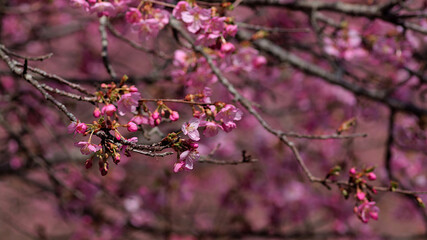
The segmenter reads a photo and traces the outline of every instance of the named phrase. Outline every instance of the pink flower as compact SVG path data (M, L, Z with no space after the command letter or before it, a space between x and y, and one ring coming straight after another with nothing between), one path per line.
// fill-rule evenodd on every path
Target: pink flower
M84 0L71 0L71 5L74 7L79 7L83 8L87 13L89 10L89 4Z
M187 28L189 32L194 33L198 32L200 29L204 28L207 22L211 17L211 11L206 9L200 8L197 6L193 7L195 8L189 8L188 10L181 13L182 21L186 23L187 24Z
M201 126L205 126L206 127L204 131L203 130L203 135L207 137L212 137L217 135L219 130L219 129L223 129L223 127L214 122L209 121L205 121L203 122L202 122Z
M221 45L221 51L225 53L231 53L235 51L235 46L231 43L227 42Z
M117 103L118 108L118 112L120 116L124 116L126 112L135 112L139 104L139 102L138 102L141 97L140 93L138 92L130 92L132 93L127 93L122 95L120 99Z
M358 190L356 194L357 199L361 201L365 199L366 195L363 191L359 190Z
M147 125L149 124L149 122L148 118L145 117L141 115L136 115L129 121L131 121L137 124L138 125L144 124Z
M148 121L149 125L153 127L156 126L158 126L161 122L161 118L158 112L154 112L153 114L150 114Z
M226 28L226 33L230 36L234 37L236 34L238 29L237 25L227 25Z
M112 104L107 104L109 105L104 106L101 111L102 111L102 114L106 114L108 116L113 116L116 111L116 107Z
M267 62L266 58L263 56L257 56L253 61L253 63L252 61L254 67L257 68L261 67L261 66L266 64Z
M159 113L157 110L152 114L152 118L155 120L160 119L161 118Z
M188 135L189 138L195 141L199 141L200 140L200 136L198 131L199 123L200 125L200 120L196 118L192 118L189 122L190 123L184 123L182 126L182 131L184 135Z
M137 23L135 23L132 27L133 30L138 32L139 36L140 39L145 41L150 39L156 37L160 29L159 21L156 19L149 18L151 19L142 20Z
M237 121L241 120L243 113L233 105L229 104L226 105L226 106L219 111L215 118L216 121L223 121L224 123L228 122Z
M376 177L375 173L371 172L367 174L367 178L372 181L376 180L377 177Z
M192 170L193 168L194 162L198 160L200 157L200 155L197 150L187 150L180 154L180 162L174 164L174 172L177 172L185 169Z
M164 28L169 22L169 16L170 18L169 12L166 11L161 9L154 9L153 16L153 18L157 20L159 22L159 26L160 28Z
M112 1L114 5L115 9L115 14L124 12L129 9L128 4L131 3L132 0L114 0L116 1Z
M354 167L350 169L349 172L350 175L356 175L357 171L356 173L356 167L355 169Z
M67 127L69 133L79 133L84 134L86 132L87 128L86 124L85 123L81 123L73 122Z
M210 21L204 26L203 31L204 29L204 34L200 34L197 38L196 44L203 44L206 46L211 46L215 44L216 44L218 38L223 36L223 34L225 31L225 24L224 22L226 18L224 17L214 17L210 19Z
M101 116L101 112L99 108L97 106L93 112L93 116L96 118L99 118Z
M74 146L82 148L80 150L82 154L87 155L88 155L92 152L96 152L100 150L101 148L101 146L89 143L90 142L84 142L82 141L74 144L76 145Z
M115 9L114 5L108 2L98 2L91 6L90 10L91 12L95 12L97 13L99 17L104 16L111 16L115 15L115 13L116 9Z
M177 121L179 118L179 113L176 111L172 111L170 114L169 119L172 121Z
M232 69L230 70L238 71L242 70L247 72L251 72L255 69L266 63L266 62L265 58L259 55L258 51L253 48L249 47L244 47L246 48L239 49L239 51L231 57Z
M324 42L325 44L324 49L327 54L334 56L338 58L342 58L346 60L351 60L355 58L362 57L366 56L367 52L361 47L362 40L359 34L356 30L351 29L351 30L339 32L336 42L329 38L325 38Z
M378 218L379 208L375 206L375 202L371 201L372 202L365 202L358 206L356 210L356 213L357 215L363 223L367 223L370 218L375 219L373 220L378 220Z
M136 132L138 130L138 126L133 122L131 121L129 122L128 122L127 126L127 130L130 132Z
M140 11L138 9L134 8L129 8L125 15L125 18L127 22L132 24L137 23L142 19L142 15Z
M179 1L176 6L173 10L172 14L176 19L181 20L182 18L182 13L188 10L186 9L189 8L189 4L185 1Z
M230 132L237 127L236 123L235 123L231 121L227 122L222 123L222 125L221 125L223 130L228 133L229 132Z

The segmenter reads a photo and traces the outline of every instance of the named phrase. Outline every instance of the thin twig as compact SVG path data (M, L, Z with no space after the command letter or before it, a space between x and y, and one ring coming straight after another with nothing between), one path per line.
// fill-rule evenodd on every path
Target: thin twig
M282 133L289 137L297 138L301 138L317 140L321 140L338 139L349 139L361 137L364 138L368 136L368 134L364 133L358 133L347 135L334 134L328 135L308 135L291 132Z
M3 50L9 55L16 57L16 58L25 59L29 61L43 61L47 59L48 59L53 56L53 53L49 53L44 55L33 57L24 56L20 54L14 52L8 49L3 46L2 49Z
M106 16L102 16L99 20L99 29L101 36L101 41L102 49L101 54L103 61L105 67L108 73L111 77L112 79L116 79L117 75L112 66L109 60L108 53L108 42L107 35L106 26L108 23L108 19Z
M268 32L288 33L305 32L310 32L310 29L308 28L293 28L285 29L287 28L269 27L263 26L250 24L241 22L235 23L240 27L252 30L256 30L258 31L260 30Z
M156 51L148 49L131 40L124 37L108 22L107 25L107 27L112 34L112 35L126 43L132 47L136 49L147 53L152 54L166 60L171 59L172 59L172 57L160 51Z

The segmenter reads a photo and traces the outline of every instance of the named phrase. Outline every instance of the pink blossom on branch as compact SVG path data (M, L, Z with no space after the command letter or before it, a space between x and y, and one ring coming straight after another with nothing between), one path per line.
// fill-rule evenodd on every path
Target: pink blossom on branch
M80 148L81 153L85 155L88 155L93 152L94 153L100 150L101 148L101 146L93 144L92 144L88 142L80 141L82 142L75 143L75 146Z
M87 129L87 125L85 123L81 123L73 122L68 126L68 132L71 133L79 133L83 134L85 133Z
M120 115L123 116L127 113L125 112L135 112L139 104L138 102L141 97L140 93L138 92L130 92L132 93L127 93L122 95L117 103L119 116Z
M133 24L137 23L142 20L142 15L139 9L133 8L129 8L125 15L125 18L127 22Z
M174 168L174 172L178 172L186 169L188 170L192 170L193 168L194 162L198 160L200 157L200 155L197 150L187 150L183 152L180 155L179 163L175 163Z
M116 10L113 4L112 4L108 2L98 2L91 6L89 11L97 13L99 17L104 16L113 16L116 14Z
M140 39L144 41L151 39L156 37L161 28L161 26L158 20L156 19L151 18L149 19L141 20L133 25L132 24L132 29L138 33Z
M198 128L200 123L200 119L194 118L192 118L188 123L184 123L182 126L182 131L184 135L188 135L189 138L195 141L199 141L200 139L200 135L198 131Z
M355 208L356 213L359 218L363 223L367 223L371 218L375 220L378 220L378 217L379 209L375 204L373 201L369 202L366 201Z
M189 32L194 33L198 32L198 31L206 26L207 22L211 17L211 11L206 9L201 8L197 6L196 6L192 8L188 8L187 11L181 12L182 21L186 23L187 24L187 28Z
M116 111L116 107L112 104L107 104L109 105L104 106L101 111L103 113L101 114L106 114L108 116L113 116Z

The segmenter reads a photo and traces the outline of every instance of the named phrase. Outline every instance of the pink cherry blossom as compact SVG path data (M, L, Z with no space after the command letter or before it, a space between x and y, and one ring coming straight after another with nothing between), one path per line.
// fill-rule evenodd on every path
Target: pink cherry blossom
M181 20L182 18L182 13L186 11L189 7L189 4L185 1L179 1L176 6L173 10L172 14L176 19Z
M362 222L367 223L369 219L379 220L378 219L379 208L375 206L375 202L371 201L372 202L365 202L358 206L356 210L357 217L358 216L361 220Z
M138 130L138 126L133 122L131 121L129 122L128 122L127 126L127 130L130 132L136 132Z
M224 128L220 125L214 122L210 121L203 121L201 125L199 126L204 126L206 127L204 131L203 130L203 135L207 137L212 137L217 135L219 130Z
M169 12L166 11L161 9L154 9L152 16L155 19L159 22L159 26L160 28L164 28L169 22L169 18L170 16Z
M144 124L147 125L149 124L149 121L147 117L140 115L136 115L130 120L133 122L137 124L138 125Z
M141 97L140 93L138 92L130 92L132 93L127 93L122 95L120 99L117 103L118 108L118 112L120 116L124 116L126 113L127 112L135 112L139 104L139 102L138 102Z
M225 53L231 53L235 51L235 47L232 43L228 42L227 42L221 45L221 51Z
M366 198L366 194L362 191L358 190L356 194L357 199L361 201L365 199Z
M338 36L336 41L334 41L330 38L325 38L324 42L325 44L324 49L326 53L333 56L347 60L352 60L352 59L366 56L367 52L362 48L361 43L362 41L359 33L355 29L351 29L345 32L343 31L339 32Z
M140 11L141 10L139 10L135 8L129 8L125 15L125 18L127 22L132 24L137 23L142 19L142 15Z
M189 32L194 33L198 32L200 29L204 28L211 16L211 11L206 9L201 8L197 6L193 7L195 8L188 8L187 11L181 12L182 21L186 23L187 24L187 28Z
M137 23L135 23L132 27L132 29L138 33L140 39L146 41L150 39L155 38L160 30L161 26L159 25L159 21L156 19L151 18L149 19L141 20Z
M112 104L107 104L109 105L104 106L101 111L103 113L101 114L106 114L108 116L113 116L116 111L116 107Z
M82 142L75 143L75 146L80 148L81 153L85 155L89 155L92 152L96 152L100 150L101 148L101 146L93 144L92 144L88 142L80 141Z
M175 163L174 168L174 172L178 172L186 169L188 170L192 170L193 168L194 162L198 160L200 157L200 155L197 150L187 150L183 152L180 155L179 163Z
M68 126L68 129L67 127L69 133L79 133L83 134L85 133L87 129L87 125L85 123L81 123L73 122Z
M227 25L226 28L226 33L230 36L234 37L236 35L238 28L238 26L236 25Z
M376 178L377 178L375 173L371 172L367 174L367 178L372 181L376 180Z
M108 2L98 2L94 4L94 5L90 7L90 11L92 12L96 12L97 13L99 17L104 16L114 16L116 12L116 10L113 4Z
M200 119L194 118L192 118L188 123L184 123L182 126L182 131L184 135L188 135L189 138L195 141L199 141L200 140L200 136L198 130L199 125L200 123Z
M172 121L177 121L179 118L179 113L176 111L172 111L170 114L169 119Z
M99 108L97 106L93 112L93 116L96 118L99 118L101 116L101 112Z
M216 121L220 121L227 122L237 121L241 120L243 114L241 110L237 109L234 105L228 104L226 106L219 111L215 118Z
M83 8L87 13L89 10L89 4L84 0L71 0L71 5L74 7L79 7Z

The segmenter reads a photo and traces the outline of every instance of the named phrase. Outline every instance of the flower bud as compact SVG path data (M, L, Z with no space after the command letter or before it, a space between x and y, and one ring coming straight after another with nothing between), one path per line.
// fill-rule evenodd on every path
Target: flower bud
M83 134L86 132L87 128L86 124L84 123L79 123L76 127L76 132Z
M101 112L99 108L97 106L93 112L93 116L96 118L99 118L101 116Z
M169 117L171 121L177 121L179 118L179 113L177 111L173 111L171 112Z
M371 172L367 174L367 178L372 181L376 180L377 177L376 177L375 173Z
M109 104L105 106L102 109L102 114L106 114L108 116L113 116L116 111L116 107L112 104Z
M86 160L85 164L85 168L88 169L92 167L93 163L92 158L90 158Z
M127 126L127 130L130 132L136 132L138 130L138 126L133 122L128 122Z
M155 111L152 115L152 118L155 120L159 118L160 116L159 112Z
M227 53L231 53L235 51L235 46L231 43L227 42L227 43L222 44L221 49L222 52Z

